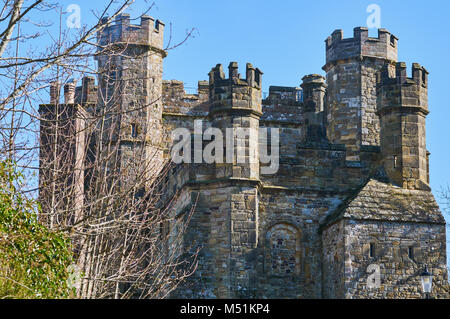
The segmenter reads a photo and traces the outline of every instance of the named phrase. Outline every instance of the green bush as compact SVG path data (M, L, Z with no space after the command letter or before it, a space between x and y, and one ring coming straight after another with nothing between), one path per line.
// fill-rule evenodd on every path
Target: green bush
M0 162L0 298L64 298L70 296L70 290L67 283L68 274L68 267L72 262L72 254L70 248L70 240L64 234L52 231L46 227L38 220L39 212L39 205L34 201L26 198L17 191L17 187L24 181L21 174L15 172L14 165L8 162Z

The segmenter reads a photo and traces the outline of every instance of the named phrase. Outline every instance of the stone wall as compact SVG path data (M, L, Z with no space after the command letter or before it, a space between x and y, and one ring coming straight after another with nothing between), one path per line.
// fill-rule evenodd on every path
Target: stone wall
M329 289L324 289L324 298L423 298L419 276L426 263L433 274L433 285L434 289L431 298L442 298L448 296L445 244L445 225L402 222L343 220L323 232L322 236L324 249L322 253L324 260L324 277ZM368 278L374 271L367 268L372 264L380 266L380 287L370 288L367 284ZM373 254L370 253L372 243Z
M259 235L258 246L260 251L258 260L260 264L259 268L260 274L258 278L259 298L320 298L322 284L321 255L321 241L318 231L320 223L326 214L338 206L345 194L329 192L295 191L284 190L273 187L265 187L261 189L260 202L260 217L259 221L261 231Z
M345 259L346 253L345 249L346 241L344 222L343 220L330 226L322 232L322 248L321 252L322 262L322 276L323 280L322 293L321 297L329 299L332 298L344 299L346 294L345 285Z
M376 73L385 65L384 61L376 59L367 59L362 62L360 67L361 77L361 141L362 145L368 145L375 146L380 145L380 124L378 115L376 114L377 108Z
M327 134L331 142L345 144L353 154L348 157L349 160L359 160L357 155L361 141L361 97L360 90L361 86L360 67L360 63L355 61L344 64L340 64L335 66L327 72L327 82L328 86L327 91Z

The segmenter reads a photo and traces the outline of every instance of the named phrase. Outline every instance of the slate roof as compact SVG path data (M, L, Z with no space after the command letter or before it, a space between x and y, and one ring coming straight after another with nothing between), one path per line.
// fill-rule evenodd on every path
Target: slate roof
M428 191L403 189L397 186L374 179L370 179L366 184L346 200L332 213L328 216L321 225L322 229L342 219L370 220L391 221L402 221L445 224L445 220L441 213L432 193Z

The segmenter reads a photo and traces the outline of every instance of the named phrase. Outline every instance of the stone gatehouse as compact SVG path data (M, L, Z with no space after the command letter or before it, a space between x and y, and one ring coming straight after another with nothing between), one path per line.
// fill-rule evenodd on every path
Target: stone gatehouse
M193 210L182 246L199 248L198 267L194 274L173 293L173 297L200 298L422 298L419 275L426 263L434 276L433 297L448 297L445 221L429 188L429 153L426 148L425 119L428 113L428 71L415 62L409 77L405 63L397 62L398 39L385 29L379 29L377 38L369 37L367 28L356 27L352 37L344 38L342 30L336 30L325 41L326 60L323 69L325 76L314 74L304 76L299 87L271 86L267 97L262 98L263 72L249 63L240 75L237 63L230 62L226 75L221 64L212 68L206 81L198 81L198 94L187 94L181 81L163 79L163 60L167 53L163 48L164 23L144 16L140 25L131 25L126 14L118 23L107 27L99 37L100 42L118 42L126 40L136 58L117 65L119 77L131 76L143 82L142 101L156 100L151 111L125 117L124 127L137 123L139 129L126 131L133 135L126 143L139 143L139 133L151 137L149 143L162 136L162 147L147 146L157 154L151 158L156 161L170 160L171 132L179 126L194 131L194 122L200 119L204 130L210 126L224 131L229 127L278 129L279 135L279 168L275 174L261 174L264 164L257 161L241 163L184 163L176 165L166 177L166 197L178 193L173 209L173 222L162 228L168 240L175 235L188 212ZM92 79L86 78L78 89L76 104L95 103L98 91ZM373 288L368 285L373 267L379 269L380 283ZM243 142L246 150L260 143L258 138L247 136ZM97 60L102 68L105 62L101 55ZM120 103L128 104L126 91Z

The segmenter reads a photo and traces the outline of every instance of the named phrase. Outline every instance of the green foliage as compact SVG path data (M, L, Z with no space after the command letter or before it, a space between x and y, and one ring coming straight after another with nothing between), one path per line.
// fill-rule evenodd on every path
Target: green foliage
M28 199L18 192L16 186L24 182L21 174L15 172L14 165L8 162L0 162L0 298L64 298L69 296L70 290L67 285L68 267L72 262L72 255L70 249L70 241L64 234L52 231L43 225L38 219L39 206L36 202Z

